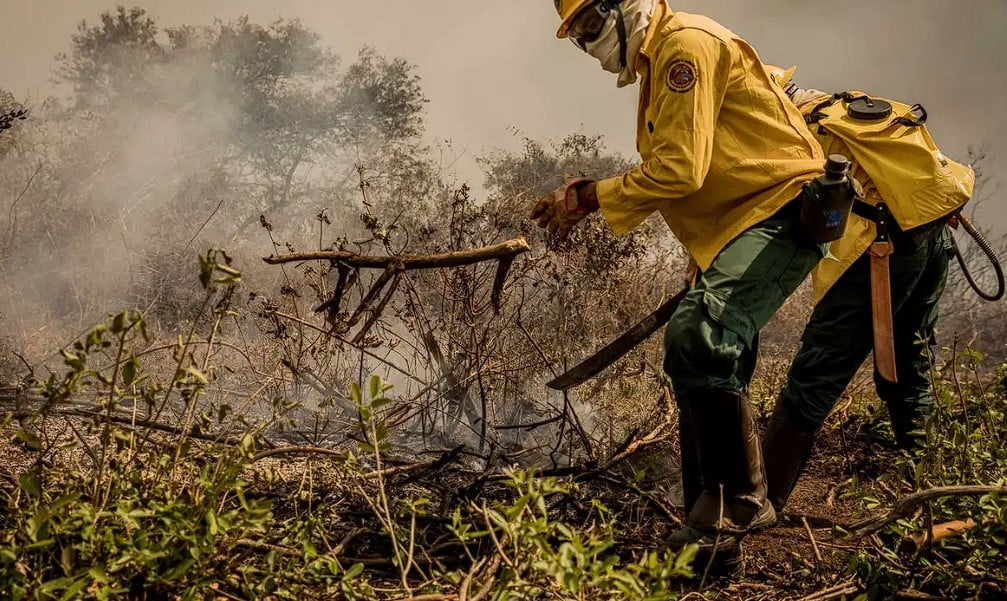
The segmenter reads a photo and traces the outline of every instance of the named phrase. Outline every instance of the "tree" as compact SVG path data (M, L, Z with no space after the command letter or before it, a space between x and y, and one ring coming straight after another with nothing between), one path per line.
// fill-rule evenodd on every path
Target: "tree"
M155 21L143 9L136 7L128 9L120 5L112 12L101 13L99 25L89 25L85 20L79 24L77 33L72 36L70 52L58 55L58 78L72 84L78 105L82 107L97 107L109 102L117 95L131 93L144 85L144 77L151 65L163 57L163 49L155 39L158 31Z
M370 190L374 197L415 185L432 186L421 143L424 97L413 67L401 59L388 59L367 48L348 67L320 43L317 35L297 20L280 20L261 26L245 18L162 30L144 9L119 7L79 26L66 53L59 55L58 79L72 85L74 99L64 108L52 103L20 132L18 148L6 153L0 173L0 190L11 199L26 191L6 217L8 234L3 242L8 279L23 278L12 294L16 303L52 309L37 311L39 320L74 314L89 321L93 312L126 293L135 303L157 309L171 299L184 298L186 257L192 246L223 245L239 254L247 249L256 262L265 238L253 237L263 213L274 220L277 240L302 238L320 209L339 222L356 223L360 203L358 165L382 171L385 183ZM394 178L384 172L398 158Z

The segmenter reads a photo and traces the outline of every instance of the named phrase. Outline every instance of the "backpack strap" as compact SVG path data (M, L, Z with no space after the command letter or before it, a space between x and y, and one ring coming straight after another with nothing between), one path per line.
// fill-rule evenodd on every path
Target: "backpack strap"
M816 105L809 114L804 116L805 123L809 125L817 123L826 116L823 110L832 106L846 94L845 92L834 94L830 97Z
M916 102L905 115L893 119L892 124L897 123L909 127L918 127L924 125L928 117L928 113L922 105Z

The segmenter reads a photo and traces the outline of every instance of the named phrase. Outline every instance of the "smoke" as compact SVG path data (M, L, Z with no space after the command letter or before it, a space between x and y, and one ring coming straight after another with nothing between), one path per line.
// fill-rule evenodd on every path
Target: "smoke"
M237 112L226 85L210 64L185 56L146 70L144 89L118 95L111 104L92 109L67 109L49 104L17 133L16 147L2 159L2 181L5 198L22 197L7 215L3 281L0 285L0 309L17 331L24 332L69 320L75 327L94 321L126 300L142 258L163 249L167 230L194 230L198 225L179 218L176 206L193 182L208 178L227 153L226 140L233 138ZM81 106L100 105L83 97ZM25 175L38 171L29 186Z
M272 251L265 236L248 243L248 231L256 231L258 216L277 198L288 200L312 154L321 150L310 141L331 137L333 121L322 122L328 100L321 91L335 84L334 58L315 45L315 38L296 21L279 21L266 28L242 20L176 30L154 50L125 41L97 51L75 39L77 52L63 59L63 67L73 66L74 96L66 100L49 99L32 109L32 119L4 134L4 152L0 157L0 198L13 199L6 214L0 213L0 310L7 321L4 328L39 346L52 345L122 308L171 308L176 319L199 303L195 255L214 245L233 251L247 249L246 264L260 265L259 257ZM329 164L311 175L316 181L346 166ZM366 115L367 97L342 108ZM289 214L289 221L306 222L311 215ZM78 37L90 31L82 25Z

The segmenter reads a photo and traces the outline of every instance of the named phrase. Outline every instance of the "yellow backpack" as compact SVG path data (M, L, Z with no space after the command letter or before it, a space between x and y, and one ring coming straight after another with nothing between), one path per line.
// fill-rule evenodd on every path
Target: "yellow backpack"
M925 126L927 113L920 104L908 105L892 100L871 97L861 92L841 92L805 111L805 119L809 126L818 124L818 136L837 136L849 149L852 161L860 166L871 179L881 197L892 207L898 207L896 219L904 231L952 214L971 198L976 176L971 168L945 157L937 147Z

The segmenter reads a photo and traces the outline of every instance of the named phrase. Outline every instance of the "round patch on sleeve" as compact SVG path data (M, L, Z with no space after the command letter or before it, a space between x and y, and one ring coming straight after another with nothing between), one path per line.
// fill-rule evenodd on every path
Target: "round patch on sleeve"
M667 86L673 91L679 93L685 93L692 89L695 85L698 79L697 69L693 63L685 59L675 59L668 68Z

